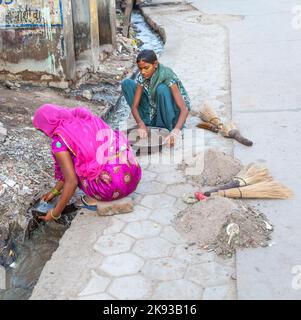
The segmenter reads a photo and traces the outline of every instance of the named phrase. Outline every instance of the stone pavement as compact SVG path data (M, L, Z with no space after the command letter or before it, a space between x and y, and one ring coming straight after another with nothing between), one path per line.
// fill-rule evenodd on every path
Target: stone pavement
M140 157L140 163L143 169L142 181L133 196L135 205L132 213L103 217L85 210L76 216L72 224L61 239L59 247L45 266L30 299L148 299L236 299L236 285L235 258L225 259L218 257L212 252L206 252L184 238L173 227L173 217L187 206L182 200L183 193L197 191L195 186L187 182L182 171L178 170L177 163L169 164L169 150L164 150L160 161L155 158L150 161L146 156ZM232 142L217 137L211 133L196 128L192 137L189 130L199 120L192 115L198 110L204 100L210 101L221 113L225 119L229 119L231 115L230 83L229 78L227 30L217 22L209 24L200 20L200 11L183 1L180 5L168 5L144 7L143 12L152 24L165 32L166 42L164 51L160 58L161 62L172 67L183 81L192 99L193 112L189 120L183 141L187 142L184 153L192 158L198 152L209 146L232 152ZM182 148L176 148L175 154L179 154ZM152 2L158 4L160 0Z

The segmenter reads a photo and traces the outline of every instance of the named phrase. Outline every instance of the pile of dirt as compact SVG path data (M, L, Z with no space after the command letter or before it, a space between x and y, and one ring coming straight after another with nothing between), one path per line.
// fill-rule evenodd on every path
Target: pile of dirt
M220 197L210 197L205 201L201 201L180 212L174 220L175 227L188 241L197 243L202 248L208 250L213 250L219 255L226 255L231 256L235 252L236 248L242 248L263 246L267 246L270 239L270 235L272 231L272 227L265 216L239 201ZM239 229L239 233L232 238L229 244L229 237L227 233L227 227L230 223L234 223L238 225Z
M188 179L199 184L203 186L214 186L226 183L230 181L242 168L241 162L231 156L219 151L208 149L204 153L203 157L196 157L199 159L204 159L204 163L203 170L199 175L188 176Z

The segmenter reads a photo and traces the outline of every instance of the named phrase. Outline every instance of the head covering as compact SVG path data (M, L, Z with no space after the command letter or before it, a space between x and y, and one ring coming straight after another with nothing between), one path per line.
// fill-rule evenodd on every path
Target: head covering
M89 110L83 107L71 109L49 104L45 104L36 110L33 120L33 123L36 128L41 130L49 137L56 135L60 136L66 144L71 152L76 156L77 160L75 163L75 170L78 176L90 180L94 179L101 173L102 167L106 164L109 154L109 148L116 139L116 134L103 120L98 117L93 115ZM119 132L119 136L123 142L127 143L126 138Z

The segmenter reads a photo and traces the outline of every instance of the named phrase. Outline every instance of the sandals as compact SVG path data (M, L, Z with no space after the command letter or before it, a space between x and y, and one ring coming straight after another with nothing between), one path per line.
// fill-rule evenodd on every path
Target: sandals
M77 205L77 208L82 209L86 209L91 211L95 211L93 212L97 211L97 205L89 205L84 198L84 196L83 194L80 198L80 199L82 203L82 205Z

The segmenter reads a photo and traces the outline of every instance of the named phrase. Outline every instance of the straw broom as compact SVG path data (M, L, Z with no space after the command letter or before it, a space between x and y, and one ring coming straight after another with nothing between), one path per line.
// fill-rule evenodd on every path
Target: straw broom
M253 144L254 143L250 140L242 136L240 132L233 122L231 122L223 126L221 132L222 135L227 138L232 138L243 144L247 146L252 146Z
M205 103L202 108L200 112L201 119L205 122L206 122L210 123L214 125L219 129L223 128L223 124L220 119L215 112L212 107Z
M211 131L215 133L216 133L220 130L217 128L218 127L208 122L202 122L196 125L198 126L196 127L204 129Z
M231 181L226 184L216 188L210 190L205 192L204 193L205 196L210 196L211 194L220 190L230 189L232 188L241 187L254 184L265 181L265 182L273 180L272 179L272 177L271 177L267 168L253 163L252 163L242 169Z
M233 198L268 199L287 199L293 196L293 192L286 187L275 181L263 181L265 182L260 182L252 185L224 190L220 190L216 193L212 193L212 195L217 195L222 197Z

